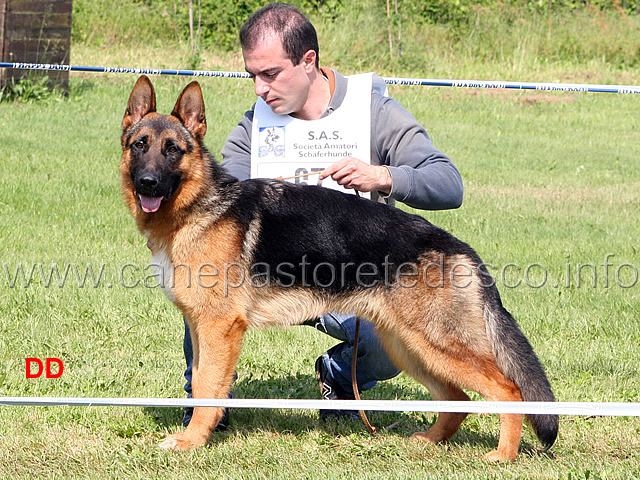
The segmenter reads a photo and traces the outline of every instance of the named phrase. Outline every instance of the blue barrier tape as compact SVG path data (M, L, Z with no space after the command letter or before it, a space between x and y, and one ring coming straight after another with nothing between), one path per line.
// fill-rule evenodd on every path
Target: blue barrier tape
M640 94L640 86L554 83L517 82L497 81L434 79L422 79L382 77L387 84L396 85L423 86L441 86L469 88L512 89L546 91L583 92L633 94ZM98 67L49 64L0 62L0 68L26 69L35 70L60 71L72 71L106 73L119 73L155 75L174 75L204 77L237 78L250 78L250 74L243 72L213 71L195 70L155 69L120 67Z

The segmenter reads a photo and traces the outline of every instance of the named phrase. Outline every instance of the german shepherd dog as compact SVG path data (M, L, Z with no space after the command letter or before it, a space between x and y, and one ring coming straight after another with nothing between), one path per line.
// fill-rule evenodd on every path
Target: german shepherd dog
M121 177L124 199L153 253L152 264L156 267L165 294L184 314L191 332L194 351L193 398L228 398L245 331L249 328L294 325L333 311L352 312L373 322L383 345L395 364L429 389L434 400L470 400L462 389L474 390L490 401L555 401L549 382L529 342L501 302L499 294L483 262L471 247L421 217L383 204L317 186L303 186L272 179L236 180L217 164L202 142L207 129L201 87L195 81L184 87L170 116L156 113L155 91L147 76L140 77L132 90L123 120ZM164 449L183 450L206 444L223 413L223 408L196 408L187 430L172 434L159 445ZM518 452L523 422L522 414L501 414L498 448L485 456L494 461L514 460ZM441 413L428 431L411 437L431 442L444 442L455 434L467 413ZM556 415L540 414L526 417L546 449L555 443L559 422Z

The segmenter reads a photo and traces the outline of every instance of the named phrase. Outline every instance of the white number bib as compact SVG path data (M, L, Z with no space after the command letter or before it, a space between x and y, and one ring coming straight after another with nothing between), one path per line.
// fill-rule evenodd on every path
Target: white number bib
M351 156L369 163L371 155L370 142L370 112L372 81L373 73L349 76L346 97L340 107L329 115L320 119L307 121L296 119L288 115L276 115L260 97L255 104L252 131L251 160L251 178L299 177L289 181L302 184L315 184L349 193L355 193L354 190L346 189L329 178L320 181L316 176L304 176L308 174L321 171L337 161ZM369 193L362 195L369 197Z

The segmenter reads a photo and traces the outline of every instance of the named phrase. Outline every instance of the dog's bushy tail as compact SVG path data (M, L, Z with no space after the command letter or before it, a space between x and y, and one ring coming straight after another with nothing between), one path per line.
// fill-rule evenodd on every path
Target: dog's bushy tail
M504 374L515 383L520 390L524 401L531 401L554 402L555 398L545 373L532 347L512 316L502 305L496 289L485 310L485 318L489 340L497 360L498 365ZM546 450L552 446L557 437L559 420L557 415L547 414L532 414L525 417Z

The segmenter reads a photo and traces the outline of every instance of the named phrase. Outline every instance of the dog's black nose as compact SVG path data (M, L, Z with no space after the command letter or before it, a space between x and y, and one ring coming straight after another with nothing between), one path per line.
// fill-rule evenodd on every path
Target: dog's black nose
M153 175L149 174L144 174L146 175L142 175L139 179L139 185L147 191L151 191L157 187L159 182L157 178Z

